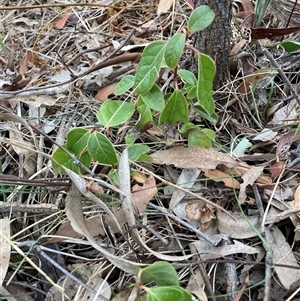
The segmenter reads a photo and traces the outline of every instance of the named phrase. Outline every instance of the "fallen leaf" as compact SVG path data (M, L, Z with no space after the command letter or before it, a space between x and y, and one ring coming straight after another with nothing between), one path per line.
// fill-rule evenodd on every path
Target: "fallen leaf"
M246 193L246 189L248 185L253 185L255 181L256 181L263 171L264 170L264 166L258 166L260 167L253 166L242 176L243 182L240 186L239 199L240 204L243 204L246 200L247 196Z
M103 102L104 101L108 99L109 95L113 94L117 83L112 83L100 89L99 90L95 96L95 100L96 99Z
M300 206L300 186L299 184L295 192L294 197L294 207L296 207Z
M168 12L174 2L174 0L160 0L157 8L157 14L160 15L161 13L165 13Z
M199 168L202 170L215 169L219 164L223 164L229 167L233 167L238 165L238 162L228 154L219 152L216 148L210 148L208 149L196 146L187 148L180 146L165 150L161 150L156 152L151 155L153 159L153 163L160 164L173 165L179 168Z
M72 14L73 13L69 12L67 13L60 19L56 22L55 26L57 29L61 29L64 28L65 25L67 21Z
M295 26L297 27L281 28L251 28L251 38L254 39L270 39L283 36L286 35L296 32L300 30L300 26Z
M237 189L240 189L240 183L231 175L219 170L215 169L213 170L203 170L204 173L206 177L216 182L222 182L226 185L225 186Z
M274 263L279 263L285 265L291 266L295 267L292 269L289 267L281 267L274 265L274 269L281 284L288 290L293 290L299 287L300 283L300 267L297 261L293 252L292 252L290 244L287 242L285 236L281 232L277 226L272 227L271 235L269 243L271 244L272 250L272 258Z
M204 224L212 220L212 219L216 219L216 217L212 210L205 204L201 203L203 202L196 201L192 201L188 203L185 208L187 218L193 220L197 220L202 224Z

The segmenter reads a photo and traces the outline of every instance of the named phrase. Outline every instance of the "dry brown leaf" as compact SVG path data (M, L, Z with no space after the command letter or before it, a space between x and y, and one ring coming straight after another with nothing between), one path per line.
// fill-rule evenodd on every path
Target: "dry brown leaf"
M104 192L103 188L94 181L89 181L87 184L86 188L90 191L96 193L100 195L104 193Z
M294 207L296 207L300 206L300 186L299 184L295 192L294 197Z
M240 189L240 183L232 176L222 171L214 169L215 170L203 170L205 176L216 182L222 182L226 185L225 186L237 189Z
M246 193L246 189L248 185L253 185L255 181L256 181L263 171L264 167L265 166L261 166L257 167L253 166L242 176L243 182L240 186L239 199L239 201L242 205L246 200L247 196Z
M108 96L114 93L115 88L117 84L118 83L112 83L100 89L97 93L95 97L95 99L96 99L103 102L103 101L107 100Z
M157 189L155 179L151 174L145 181L142 185L134 185L132 188L132 197L135 204L137 208L140 213L144 212L146 209L147 205L156 194L157 193Z
M193 220L199 220L201 224L206 223L213 219L216 219L216 217L212 210L205 204L201 203L203 202L196 201L192 201L187 204L185 208L187 218Z
M208 149L196 146L187 148L180 146L165 150L161 150L156 152L152 154L153 163L170 165L171 164L179 168L199 168L202 170L215 169L219 164L223 164L229 167L234 167L238 165L238 162L228 154L219 152L216 148L210 148Z
M158 6L157 10L157 14L160 15L162 13L168 12L174 2L174 0L160 0Z

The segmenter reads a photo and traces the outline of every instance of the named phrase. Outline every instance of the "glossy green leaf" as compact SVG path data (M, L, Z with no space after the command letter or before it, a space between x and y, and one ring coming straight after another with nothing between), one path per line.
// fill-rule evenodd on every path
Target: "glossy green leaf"
M55 161L52 162L52 166L54 171L57 173L63 173L64 175L65 171L62 166L66 167L74 172L78 174L81 174L85 172L85 170L79 167L69 155L61 149L59 148L53 153L52 157ZM91 163L91 157L87 151L76 156L74 155L82 164L89 168ZM65 145L62 146L66 147Z
M166 48L165 49L164 57L165 61L168 66L168 67L172 69L176 67L183 52L185 45L185 35L182 33L178 33L174 35L173 35L167 44Z
M112 144L106 137L106 136L98 132L93 132L88 140L87 147L88 145L88 151L91 157L95 160L103 164L110 165L116 164L118 162L118 158L115 150L113 145Z
M149 301L192 301L192 297L191 294L181 287L177 286L166 286L162 287L157 287L149 289L147 289L147 293L146 300Z
M188 134L188 145L189 147L194 146L201 146L206 148L210 148L212 146L212 142L210 138L201 130L198 128L193 128L195 129L190 130Z
M130 118L131 118L134 113L135 109L133 103L107 99L101 106L97 114L97 118L100 123L106 127L110 127L117 126L123 123L129 119Z
M212 92L213 82L216 70L215 64L212 59L208 56L200 53L198 56L198 77L197 96L200 106L210 115L214 113L215 109L215 105L214 101L212 97Z
M188 120L188 106L187 101L183 95L179 90L175 90L177 91L174 91L162 112L159 119L159 124L161 124L165 122L170 124L174 124L178 121L187 122Z
M132 75L126 75L120 80L115 88L114 93L116 95L121 95L128 91L128 90L134 86L135 77Z
M197 84L197 80L195 75L191 72L187 70L183 69L181 69L177 71L178 75L182 78L181 79L192 86L195 86Z
M152 86L152 87L149 91L144 94L140 96L145 104L150 108L157 111L161 111L163 108L165 103L164 101L164 97L159 87L156 84Z
M136 89L135 92L140 95L144 94L150 90L154 84L156 80L162 64L164 52L166 44L166 41L155 41L148 45L144 50L142 54L137 73L136 73L134 85Z
M145 154L150 151L150 148L146 145L139 144L136 144L128 146L128 154L129 160L133 161L137 161L142 154Z
M87 167L89 167L91 163L91 158L87 150L87 142L91 134L90 130L85 129L81 128L76 128L69 131L66 138L66 143L62 146L70 152L83 164ZM54 171L60 173L65 173L65 171L60 165L60 164L79 174L85 171L77 166L76 162L65 152L61 149L58 148L53 154L53 159L57 161L52 164Z
M158 286L175 286L179 285L178 277L175 269L170 263L162 261L158 261L158 262L152 264L144 268L139 269L143 272L139 273L140 277L139 281L143 284L154 282Z
M191 14L189 19L188 26L189 31L194 32L202 30L208 26L213 22L215 15L213 11L208 6L204 5L197 7Z
M86 151L87 146L87 142L91 134L91 131L87 129L79 128L75 128L71 130L67 133L67 134L65 146L68 150L76 155L77 155L85 151Z

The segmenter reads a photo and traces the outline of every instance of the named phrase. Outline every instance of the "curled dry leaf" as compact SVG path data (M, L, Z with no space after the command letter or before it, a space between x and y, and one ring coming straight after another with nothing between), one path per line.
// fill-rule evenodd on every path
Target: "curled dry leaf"
M216 219L216 217L211 208L210 208L205 204L196 200L188 203L185 208L187 218L193 220L199 220L201 224L206 223L213 219Z

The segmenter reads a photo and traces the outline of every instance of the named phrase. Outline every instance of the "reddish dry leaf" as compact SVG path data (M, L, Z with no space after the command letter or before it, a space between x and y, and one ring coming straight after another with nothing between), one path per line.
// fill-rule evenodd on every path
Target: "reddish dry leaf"
M216 170L203 170L206 177L207 177L216 182L222 182L226 185L225 186L237 189L240 189L240 183L232 176L222 171L218 170L214 169Z
M27 73L28 67L29 64L33 64L34 60L34 53L32 51L28 51L25 56L22 60L20 64L19 70L19 74L24 78L26 73Z
M245 0L241 0L241 5L242 3L243 10L247 12L248 11L254 13L254 6L252 2L253 1Z
M286 161L277 161L279 162L275 162L274 164L270 166L269 170L273 179L278 177L280 173L281 173Z
M286 35L296 32L300 30L300 26L295 26L297 27L281 28L251 28L251 38L254 39L270 39L283 36Z
M102 102L108 99L109 95L113 94L117 83L111 83L111 84L100 89L97 93L95 97L95 99L96 99Z
M202 170L214 169L220 164L226 165L228 167L233 167L238 165L238 162L228 154L219 152L216 148L210 148L208 149L196 146L187 148L180 146L165 150L161 150L156 152L152 154L153 163L160 164L173 165L179 168L198 168Z
M282 153L288 151L292 142L299 141L300 139L300 132L296 133L295 130L294 130L282 136L280 140L277 145L276 154L276 156L278 156Z
M65 25L67 21L72 14L73 13L69 12L67 13L60 19L56 22L55 26L57 29L61 29L64 28Z

